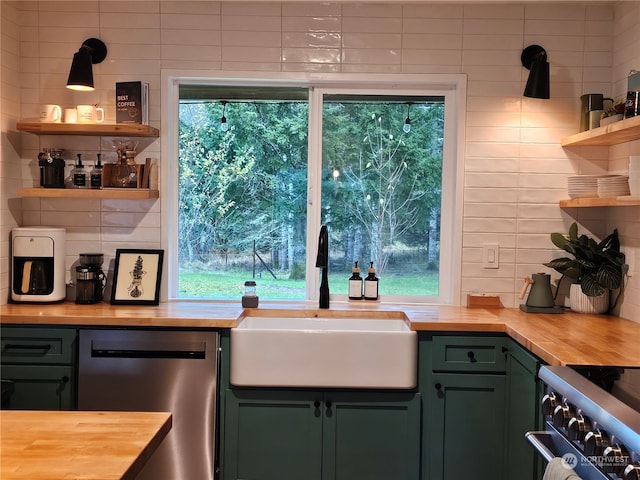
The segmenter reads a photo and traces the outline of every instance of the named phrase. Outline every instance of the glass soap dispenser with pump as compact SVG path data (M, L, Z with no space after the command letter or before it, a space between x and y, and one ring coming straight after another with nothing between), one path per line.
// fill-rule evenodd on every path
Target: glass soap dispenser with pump
M87 185L87 172L82 162L82 154L78 152L77 157L77 162L71 172L72 184L72 188L85 188Z
M379 282L375 272L375 268L373 266L373 261L371 261L370 266L368 270L368 274L364 281L364 300L379 300L379 295L378 288Z
M356 260L352 271L352 275L349 279L348 298L351 300L362 300L363 294L362 295L363 281L360 275L360 270L358 267L358 263Z

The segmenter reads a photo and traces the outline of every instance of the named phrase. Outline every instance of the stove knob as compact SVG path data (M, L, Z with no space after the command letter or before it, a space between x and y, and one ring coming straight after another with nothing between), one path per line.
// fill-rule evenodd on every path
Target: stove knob
M567 428L569 421L574 415L574 409L567 403L563 401L563 404L556 406L553 412L553 425L557 428Z
M587 432L591 430L591 424L588 418L579 413L569 420L567 427L568 435L571 440L576 440L582 443Z
M628 453L624 447L618 444L607 447L603 452L604 460L603 470L608 473L614 473L617 475L621 475L624 470L625 464L628 460Z
M584 438L584 454L587 456L598 456L602 455L603 451L609 446L609 442L608 437L605 431L597 429L587 433Z
M623 479L626 480L640 480L640 464L635 463L637 464L628 464L623 473Z
M557 396L555 392L550 392L543 396L542 403L542 414L545 416L551 415L558 404L558 400Z

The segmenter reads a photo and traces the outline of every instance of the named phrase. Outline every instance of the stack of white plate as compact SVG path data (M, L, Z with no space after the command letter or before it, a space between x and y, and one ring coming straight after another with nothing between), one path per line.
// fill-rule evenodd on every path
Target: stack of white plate
M629 182L629 177L625 175L605 175L607 176L602 176L597 179L597 187L598 197L611 197L626 196L630 195Z
M598 175L580 175L576 176L568 176L568 191L569 197L573 199L580 198L593 198L598 196Z
M640 195L640 156L630 156L629 161L629 187L631 195Z

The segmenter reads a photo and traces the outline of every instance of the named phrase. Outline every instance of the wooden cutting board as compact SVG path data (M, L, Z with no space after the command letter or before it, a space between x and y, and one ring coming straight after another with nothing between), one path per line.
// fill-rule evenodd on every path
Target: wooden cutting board
M99 480L134 479L146 461L156 449L171 428L172 420L171 414L166 412L139 412L27 411L5 410L0 412L0 479L5 480Z

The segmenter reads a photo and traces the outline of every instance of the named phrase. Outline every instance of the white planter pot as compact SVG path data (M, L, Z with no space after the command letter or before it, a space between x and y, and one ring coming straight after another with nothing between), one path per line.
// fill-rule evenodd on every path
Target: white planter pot
M600 314L607 312L609 305L609 293L608 291L601 295L596 297L588 296L583 293L579 284L572 284L570 287L570 293L569 297L570 303L570 309L575 312L581 313Z

